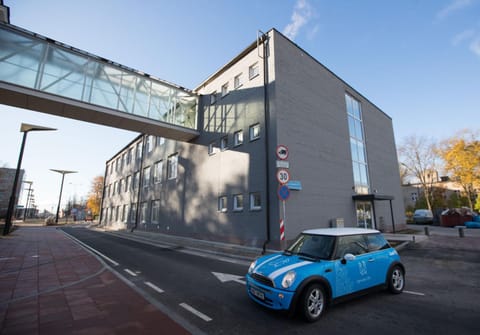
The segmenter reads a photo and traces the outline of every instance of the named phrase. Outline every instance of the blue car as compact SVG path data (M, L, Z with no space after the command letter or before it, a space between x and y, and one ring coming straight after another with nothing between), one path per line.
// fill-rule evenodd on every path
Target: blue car
M284 252L264 256L259 258L251 264L246 277L248 294L251 299L264 306L276 310L286 310L292 312L299 311L308 322L317 321L323 314L327 305L346 297L367 291L373 288L381 287L388 288L393 294L398 294L403 291L405 284L405 269L396 250L390 246L381 233L377 230L356 228L327 228L303 231Z

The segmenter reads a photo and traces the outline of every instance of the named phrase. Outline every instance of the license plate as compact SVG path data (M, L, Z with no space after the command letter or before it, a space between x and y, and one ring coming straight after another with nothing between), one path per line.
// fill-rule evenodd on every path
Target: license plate
M253 295L261 300L264 300L265 298L265 297L264 293L260 291L253 287L250 287L250 291L252 294Z

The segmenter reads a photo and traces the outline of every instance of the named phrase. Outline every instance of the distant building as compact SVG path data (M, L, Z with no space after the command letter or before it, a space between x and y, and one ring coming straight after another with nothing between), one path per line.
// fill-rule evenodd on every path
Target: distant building
M16 169L0 168L0 218L5 218L7 212L14 181ZM14 205L14 209L16 209L19 201L22 183L24 172L24 170L20 170L20 173L16 193L16 202ZM16 210L14 210L14 217L16 214Z
M269 247L278 246L283 234L288 241L305 229L336 225L370 227L390 231L404 227L404 209L395 143L391 118L353 88L276 30L271 30L193 90L200 96L198 111L200 136L190 142L181 142L141 134L106 162L105 185L100 223L109 227L137 229L196 238L258 246L269 243ZM289 179L288 188L279 185Z

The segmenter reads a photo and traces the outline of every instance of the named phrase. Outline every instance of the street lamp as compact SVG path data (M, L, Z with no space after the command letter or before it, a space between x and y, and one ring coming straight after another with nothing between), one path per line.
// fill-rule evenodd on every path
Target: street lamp
M64 181L65 174L77 173L77 171L60 170L50 169L51 171L56 172L62 174L62 178L60 191L58 204L56 214L55 223L58 223L59 212L60 208L62 193Z
M26 202L24 211L23 216L23 221L25 222L26 220L29 203L30 198L32 189L32 181L23 181L23 183L29 184L28 192Z
M4 228L3 235L7 235L10 231L11 226L11 222L15 204L16 202L16 193L21 166L25 144L26 143L27 133L30 131L53 131L58 129L22 123L21 125L20 132L24 132L21 146L15 175L8 207L6 216L5 220L5 224Z

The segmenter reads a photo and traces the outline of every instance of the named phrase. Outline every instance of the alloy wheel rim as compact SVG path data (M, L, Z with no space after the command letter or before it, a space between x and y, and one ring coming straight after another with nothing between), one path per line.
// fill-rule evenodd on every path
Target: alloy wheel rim
M323 296L320 290L316 289L311 292L311 293L308 300L308 310L312 317L317 317L320 315L323 308Z

